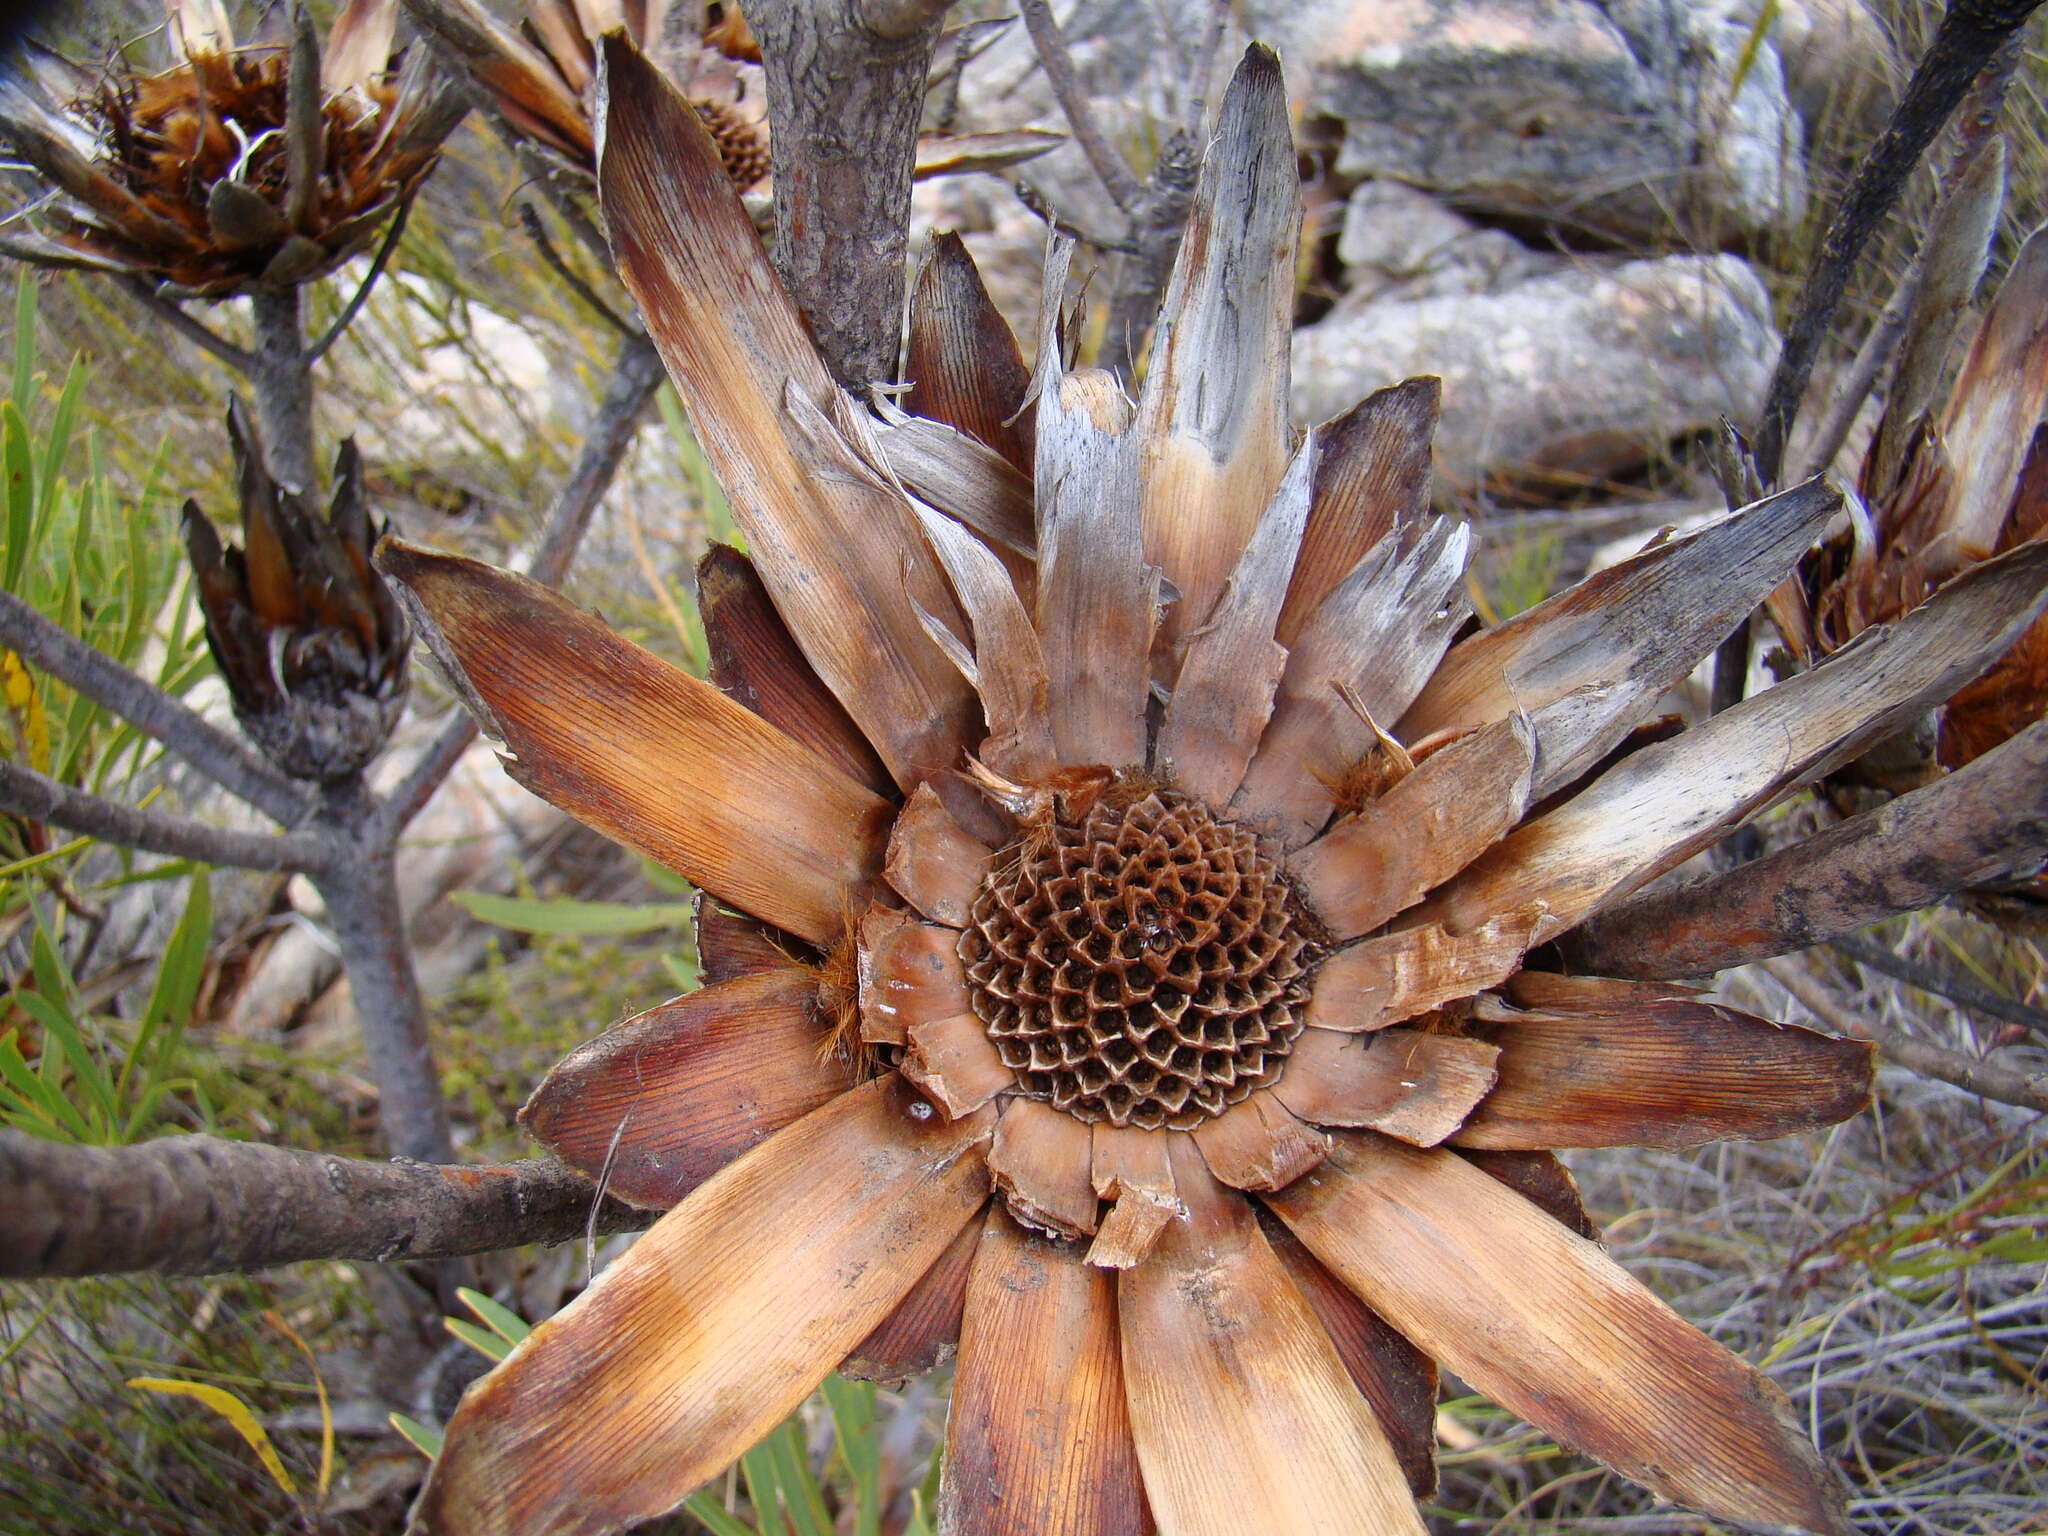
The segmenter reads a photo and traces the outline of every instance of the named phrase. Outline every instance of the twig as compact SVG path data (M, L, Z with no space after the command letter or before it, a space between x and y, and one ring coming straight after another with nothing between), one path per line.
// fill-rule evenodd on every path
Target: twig
M644 1228L658 1215L609 1200L599 1203L588 1179L548 1157L466 1169L408 1161L381 1163L189 1134L118 1148L76 1146L0 1130L0 1278L26 1278L151 1271L183 1275L243 1271L308 1260L425 1260L575 1240L595 1215L595 1231L609 1233Z
M1055 233L1084 242L1097 249L1135 256L1139 254L1139 246L1133 238L1105 236L1088 231L1058 212L1044 193L1026 181L1020 179L1012 184L1012 190L1027 210L1037 216Z
M1122 157L1109 145L1097 123L1048 0L1019 0L1019 8L1047 81L1080 149L1115 204L1135 223L1146 199L1144 190Z
M1927 52L1901 96L1883 133L1861 164L1833 218L1793 310L1793 317L1769 388L1756 439L1756 458L1766 489L1777 483L1787 439L1821 346L1861 250L1898 199L1920 157L1964 97L1981 70L2038 7L2040 0L1951 0Z
M311 804L301 789L276 771L249 746L214 727L183 704L119 665L38 613L12 594L0 592L0 642L33 665L98 703L176 753L202 774L282 825L292 827L302 820Z
M80 834L163 855L260 871L310 871L326 864L329 850L323 840L306 833L247 833L147 809L125 806L71 787L18 764L0 758L0 807L36 821L53 823Z
M1840 380L1806 456L1805 478L1825 472L1834 463L1879 375L1892 359L1904 334L1918 290L1926 253L1924 247L1902 280Z
M527 173L531 183L539 188L557 214L598 262L609 269L613 260L609 243L589 214L587 204L564 189L563 182L566 178L557 162L513 130L493 111L490 115L502 138ZM587 179L576 184L587 190Z
M551 508L547 525L526 574L551 587L563 578L595 512L635 436L645 410L664 378L660 357L647 337L637 331L624 334L592 426ZM377 812L371 831L374 839L392 839L419 813L474 739L477 725L469 715L459 710L451 716Z
M551 587L564 578L593 516L638 430L642 415L666 376L655 345L643 334L633 330L622 337L594 422L550 511L547 528L526 572L534 580Z
M308 366L317 361L330 349L359 313L382 274L395 250L408 218L414 199L408 195L401 202L364 278L340 313L321 336L306 349L303 355Z
M1105 333L1095 362L1110 371L1129 374L1139 339L1151 325L1175 261L1196 186L1201 156L1199 126L1206 109L1207 76L1222 33L1214 15L1204 43L1209 52L1197 70L1186 117L1193 127L1170 133L1142 185L1103 139L1046 0L1021 0L1022 14L1059 105L1096 174L1129 221L1128 256L1119 266Z
M1573 967L1611 976L1661 978L1703 974L1828 941L1943 899L1957 890L2030 872L2048 859L2048 720L2032 726L1960 770L1754 862L1699 879L1651 889L1619 904L1569 934L1559 947Z
M123 278L120 285L139 303L176 332L238 372L248 376L255 365L254 353L232 343L175 305L156 294L145 281L138 278Z
M1831 941L1831 947L1863 966L1925 992L1939 996L1966 1009L2014 1024L2048 1038L2048 1011L2034 1008L1943 966L1910 960L1862 936L1845 936Z
M544 261L584 304L612 329L623 335L637 334L637 329L610 307L582 277L571 269L555 247L535 208L530 202L522 201L517 208L522 225Z
M1941 1048L1852 1013L1838 1003L1821 981L1792 959L1763 961L1763 968L1826 1027L1842 1035L1875 1043L1886 1057L1918 1075L1948 1082L1980 1097L2036 1111L2048 1111L2048 1073L2024 1073L1974 1059Z

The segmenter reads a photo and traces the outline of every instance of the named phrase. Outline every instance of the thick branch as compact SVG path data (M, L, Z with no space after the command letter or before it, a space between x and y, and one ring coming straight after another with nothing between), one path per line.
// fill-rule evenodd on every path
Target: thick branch
M634 331L624 335L590 431L555 498L527 574L546 585L556 585L564 578L591 520L634 439L647 408L665 377L658 353L644 334ZM378 842L392 841L420 811L459 760L477 732L474 720L459 709L444 725L379 810L372 838Z
M71 787L11 761L0 759L0 809L40 822L51 823L100 840L166 856L261 871L309 871L324 863L330 854L325 842L306 833L251 833L222 828L148 809L125 806Z
M1885 130L1865 158L1835 214L1793 310L1794 315L1771 383L1756 439L1756 459L1767 490L1777 483L1790 430L1824 339L1862 248L1894 205L1922 155L1963 98L1980 71L2038 7L2042 0L1952 0L1929 48L1902 95Z
M41 670L88 697L170 749L212 781L283 825L295 825L310 807L302 790L277 772L249 746L214 727L171 696L159 690L38 613L12 594L0 592L0 644L16 652L26 664Z
M2048 1111L2048 1074L2020 1072L1949 1051L1890 1028L1842 1006L1815 975L1790 959L1766 961L1763 967L1827 1028L1849 1037L1874 1042L1885 1057L1920 1076L1947 1082L1983 1098L2036 1111Z
M762 0L746 13L762 48L768 91L776 219L773 258L779 276L805 316L821 354L838 382L857 393L894 378L906 277L911 178L924 91L942 13L937 6L886 6L894 26L928 13L929 20L886 38L867 23L860 0Z
M478 1168L371 1162L191 1134L117 1148L81 1147L0 1130L0 1278L60 1277L148 1270L177 1274L244 1271L306 1260L358 1259L380 1261L435 1259L580 1238L591 1225L596 1192L588 1179L548 1157ZM605 1234L645 1227L657 1215L608 1200L595 1204L595 1232Z
M2048 721L2038 723L1956 772L1769 856L1724 872L1647 892L1586 923L1561 943L1573 967L1610 976L1657 978L1698 975L1803 948L1932 904L1964 888L2029 873L2048 859Z

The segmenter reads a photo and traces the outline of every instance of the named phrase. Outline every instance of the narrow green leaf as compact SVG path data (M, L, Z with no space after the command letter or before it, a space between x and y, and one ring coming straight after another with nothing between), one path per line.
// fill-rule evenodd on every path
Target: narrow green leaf
M68 1009L73 1006L76 994L74 980L41 913L38 909L34 914L34 924L30 944L31 971L37 989L46 997L57 1000Z
M19 592L34 538L34 475L26 427L20 412L11 400L0 404L0 476L5 482L6 510L5 525L7 538L4 571L4 588L10 592Z
M704 1525L716 1536L761 1536L761 1531L741 1520L726 1510L716 1497L708 1492L700 1491L686 1499L683 1507L693 1517Z
M47 507L62 477L70 446L71 436L85 381L85 371L81 360L74 356L67 371L65 382L49 422L43 433L43 448L39 474L39 519L47 514Z
M439 1455L443 1440L442 1431L401 1413L393 1412L387 1416L392 1428L423 1455L431 1460Z
M786 1525L783 1515L784 1503L779 1477L779 1469L769 1440L765 1440L741 1457L741 1473L746 1484L756 1523L763 1532L774 1532L780 1536Z
M468 1287L458 1287L457 1296L477 1317L481 1322L509 1344L515 1345L525 1339L531 1331L531 1326L517 1315L485 1294Z
M831 1521L818 1480L810 1467L801 1424L792 1418L770 1439L770 1448L776 1462L778 1477L797 1536L832 1536Z
M94 1112L92 1139L102 1139L118 1123L113 1092L105 1071L67 1011L35 991L17 991L12 1001L32 1016L44 1031L46 1061L52 1042L70 1068L75 1089L87 1097Z
M183 911L166 947L133 1043L128 1052L116 1088L117 1099L126 1103L131 1080L139 1063L147 1062L143 1084L165 1075L173 1061L202 982L211 935L211 901L209 876L203 869L192 876ZM139 1118L131 1117L124 1134L131 1138L140 1130ZM164 1039L155 1041L160 1029Z
M445 1317L442 1322L449 1333L495 1362L501 1362L510 1354L512 1346L494 1332L459 1318Z
M10 1029L0 1040L0 1079L5 1079L4 1093L16 1103L16 1127L62 1140L67 1132L73 1140L91 1140L90 1127L54 1084L46 1082L30 1068L16 1041L16 1032ZM40 1123L36 1125L20 1125L20 1116Z
M832 1375L823 1384L823 1392L834 1423L837 1446L854 1489L854 1524L852 1536L879 1536L880 1521L879 1494L879 1451L874 1430L874 1384Z
M517 931L539 934L588 936L633 934L665 927L687 926L691 918L688 904L635 904L503 896L480 891L451 891L451 899L477 919Z
M36 320L37 294L31 274L25 269L21 272L17 285L14 321L14 354L9 400L19 407L25 407L32 389L36 349Z

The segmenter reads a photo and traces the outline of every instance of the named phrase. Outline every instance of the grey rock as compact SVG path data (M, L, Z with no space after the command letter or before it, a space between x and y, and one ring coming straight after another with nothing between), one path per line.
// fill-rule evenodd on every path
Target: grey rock
M1291 66L1312 78L1312 109L1341 121L1340 175L1399 178L1484 212L1577 225L1625 240L1680 229L1718 239L1789 227L1804 211L1803 131L1768 35L1750 50L1755 5L1733 0L1693 5L1671 0L1417 0L1385 4L1323 0L1291 5L1255 0L1245 8L1248 29L1280 42Z
M1499 293L1398 300L1340 312L1295 333L1292 404L1298 421L1326 420L1372 390L1415 374L1437 374L1444 379L1443 414L1436 446L1439 475L1451 486L1470 486L1491 475L1541 470L1598 476L1620 474L1641 464L1660 444L1713 427L1721 416L1750 420L1759 409L1778 345L1764 288L1745 262L1729 256L1685 256L1576 268L1529 280Z
M1392 298L1411 299L1446 295L1496 292L1569 263L1568 256L1534 250L1503 231L1483 228L1430 195L1398 181L1372 180L1359 185L1347 202L1336 254L1345 269L1345 292L1338 305L1347 310Z

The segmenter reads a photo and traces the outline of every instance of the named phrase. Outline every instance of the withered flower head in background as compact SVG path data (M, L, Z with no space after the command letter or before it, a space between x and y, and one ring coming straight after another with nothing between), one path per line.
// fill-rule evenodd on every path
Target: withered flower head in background
M739 6L729 3L703 7L701 33L684 24L685 11L660 0L529 0L516 32L478 0L405 0L412 16L479 85L507 129L581 176L594 176L597 159L595 121L598 42L606 33L617 32L649 59L688 100L717 148L728 180L741 192L755 190L771 171L765 96L759 51ZM1060 134L1019 130L971 135L930 135L920 138L914 175L923 177L1000 169L1045 153L1062 141Z
M255 38L238 42L220 0L165 0L171 66L146 75L117 60L97 70L27 44L0 74L0 136L54 190L28 227L0 235L0 251L38 264L96 269L145 279L175 295L215 299L312 281L362 249L424 177L465 109L460 93L417 48L395 69L391 50L398 0L345 0L323 46L302 7L273 6Z
M757 58L735 65L710 38L693 34L684 21L687 8L672 13L667 0L529 0L515 31L479 0L407 0L408 8L425 30L484 90L490 107L513 134L550 154L580 176L594 178L596 167L594 119L597 46L604 33L618 29L686 95L718 149L726 174L739 191L749 190L770 173L765 104Z
M1051 259L1032 371L957 239L938 240L911 303L909 415L856 402L834 385L688 104L629 43L606 37L600 190L615 255L748 542L700 571L712 682L686 676L541 586L477 562L387 539L380 550L437 658L530 789L725 901L698 924L707 986L616 1025L558 1064L521 1114L539 1140L622 1198L669 1213L463 1398L412 1520L434 1536L596 1536L673 1509L841 1369L900 1378L958 1351L936 1523L949 1536L1422 1536L1414 1498L1432 1491L1437 1362L1529 1423L1675 1502L1750 1527L1847 1535L1840 1487L1773 1383L1684 1321L1604 1250L1554 1149L1774 1137L1845 1120L1869 1101L1870 1047L1742 1014L1681 985L1546 972L1539 951L1973 677L2048 605L2048 547L1995 556L1825 662L1664 741L1630 734L1796 565L1841 501L1810 481L1647 550L1497 627L1465 634L1468 530L1432 512L1428 486L1437 381L1394 385L1297 441L1285 410L1301 191L1278 61L1252 48L1227 91L1138 396L1062 355L1068 248Z
M1958 332L1989 262L2005 186L2003 140L1995 136L1985 144L1940 204L1926 241L1927 256L1880 418L1862 460L1847 527L1803 563L1799 581L1774 597L1773 615L1801 660L1832 654L1874 627L1892 623L1957 575L2039 537L2048 527L2048 226L2024 240L1964 347ZM1900 793L1968 765L2048 713L2048 620L2030 626L1992 667L1856 766L1855 780ZM2021 888L2036 898L2048 897L2048 883L2038 877Z
M365 496L361 461L352 439L338 450L328 518L321 520L301 493L281 487L269 472L252 425L237 399L227 414L242 510L242 547L223 547L213 525L193 500L185 504L182 526L196 577L208 642L244 730L281 769L297 778L326 782L358 772L381 749L403 710L409 684L407 627L388 586L369 562L377 533Z

